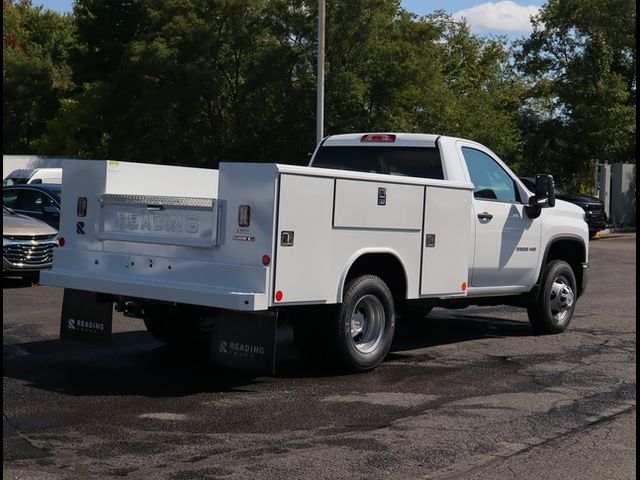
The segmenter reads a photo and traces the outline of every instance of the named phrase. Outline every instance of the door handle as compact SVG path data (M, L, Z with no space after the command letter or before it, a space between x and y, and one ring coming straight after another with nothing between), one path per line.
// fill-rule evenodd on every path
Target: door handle
M491 220L493 217L493 215L487 212L482 212L477 215L480 220Z

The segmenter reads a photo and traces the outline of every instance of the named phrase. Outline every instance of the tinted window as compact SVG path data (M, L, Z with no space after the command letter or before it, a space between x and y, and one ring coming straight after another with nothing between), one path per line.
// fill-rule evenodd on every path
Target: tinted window
M480 151L471 148L463 147L462 151L474 188L474 194L475 198L492 200L496 200L504 202L514 203L519 200L516 191L516 187L514 181L498 163L488 155Z
M45 193L37 190L29 189L19 190L15 209L24 211L35 212L41 212L43 207L54 205L53 200Z
M313 167L328 168L403 176L407 176L437 179L444 179L443 170L439 150L435 148L419 147L384 147L362 146L328 146L319 148L313 163Z
M28 178L21 178L16 177L12 178L8 178L3 181L3 186L10 186L22 184L26 184L28 182Z
M16 208L17 198L17 192L13 191L3 191L3 206L5 206L14 209Z

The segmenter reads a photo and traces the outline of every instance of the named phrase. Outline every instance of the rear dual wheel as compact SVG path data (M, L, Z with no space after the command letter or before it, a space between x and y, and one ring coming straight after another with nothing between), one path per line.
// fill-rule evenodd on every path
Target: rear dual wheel
M149 333L159 341L170 346L179 348L188 347L208 347L213 331L211 317L206 317L191 309L165 305L148 305L142 308L144 313L143 321Z
M294 333L297 344L304 355L315 363L323 362L344 371L359 372L371 370L381 363L388 353L392 343L395 327L395 314L393 298L389 289L383 280L373 275L363 275L349 281L345 289L342 303L337 308L309 311L309 317L297 319L294 324Z

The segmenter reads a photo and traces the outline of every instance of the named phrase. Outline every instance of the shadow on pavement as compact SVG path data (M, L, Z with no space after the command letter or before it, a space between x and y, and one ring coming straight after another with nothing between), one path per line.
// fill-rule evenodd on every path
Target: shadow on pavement
M207 363L205 353L177 351L158 343L146 331L113 333L111 345L79 343L72 341L50 340L3 346L3 376L27 381L32 387L72 395L139 395L147 397L178 397L204 392L241 391L244 385L253 384L261 381L250 375L219 369Z
M529 323L485 316L461 314L457 312L445 311L439 311L423 319L417 320L400 318L397 323L395 339L390 352L395 353L445 344L461 342L484 338L527 336L535 335Z
M263 376L216 367L208 362L206 352L176 350L160 344L144 331L113 333L111 345L78 343L56 339L3 346L3 376L27 381L32 387L74 396L95 395L138 395L148 397L178 397L201 393L249 391L253 385L271 381ZM438 313L422 320L399 320L395 340L387 360L416 357L408 351L440 345L492 337L533 336L529 323L484 317L443 314ZM290 326L279 329L277 353L276 378L336 377L335 372L313 367L303 361L295 345Z

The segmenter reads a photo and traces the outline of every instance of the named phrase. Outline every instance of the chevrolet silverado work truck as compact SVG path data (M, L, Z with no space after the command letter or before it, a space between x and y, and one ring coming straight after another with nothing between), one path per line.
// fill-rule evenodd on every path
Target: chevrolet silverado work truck
M545 335L565 331L587 282L588 232L583 209L554 198L552 176L537 175L534 192L529 191L501 159L483 145L465 139L423 134L364 133L329 136L319 144L308 166L256 163L221 163L218 170L107 161L67 161L64 165L60 248L55 249L53 269L42 274L42 283L65 288L61 322L61 337L109 339L113 307L128 316L142 318L149 332L164 342L185 345L207 344L213 363L273 371L277 324L291 321L297 345L306 357L349 371L365 371L376 367L390 351L397 317L412 315L425 316L433 306L460 308L470 305L514 305L526 308L534 331Z

